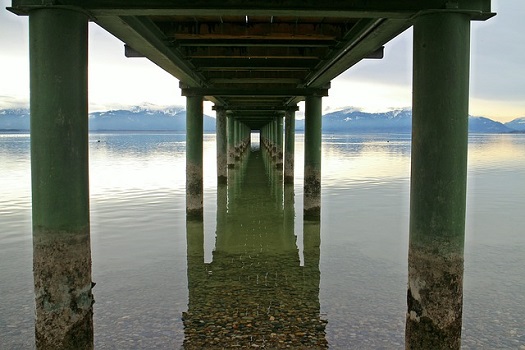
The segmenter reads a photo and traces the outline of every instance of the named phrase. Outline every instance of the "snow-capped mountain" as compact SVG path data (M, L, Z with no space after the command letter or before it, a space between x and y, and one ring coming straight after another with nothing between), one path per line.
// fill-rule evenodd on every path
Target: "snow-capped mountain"
M89 113L89 129L92 131L140 130L151 131L155 130L176 131L186 131L186 113L184 108L179 106L165 107L160 107L153 105L143 105L132 107L128 109L121 109ZM29 109L6 109L0 111L0 130L29 130L30 124ZM204 115L204 131L215 131L215 118Z
M517 118L509 122L505 123L505 126L514 130L519 131L525 132L525 117L519 117L521 118Z
M119 109L89 113L89 128L93 131L139 130L152 131L156 130L173 131L186 131L186 113L184 108L180 106L162 107L149 104L144 104L126 109ZM327 113L323 118L323 132L366 133L384 132L397 133L411 133L412 114L410 109L399 109L378 113L367 113L355 108L348 108L343 110ZM471 117L469 119L469 132L476 133L494 133L525 132L525 117L519 118L505 124L483 117ZM5 109L0 111L0 130L29 130L29 109ZM215 118L204 116L204 131L215 131ZM296 120L296 130L304 130L304 120Z
M368 133L411 133L412 113L410 109L398 109L385 112L375 113L362 112L353 108L343 110L332 112L325 115L322 122L323 132L340 132L353 133L351 132ZM483 117L475 117L469 116L469 132L476 133L503 133L512 132L513 130L499 122ZM299 130L304 130L304 121L296 121L296 128Z
M0 129L9 130L29 130L30 125L29 110L21 108L19 109L8 109L0 110Z
M155 130L184 131L186 127L186 113L183 107L153 108L149 106L136 106L129 109L123 109L100 112L94 112L89 115L89 128L94 131L101 130L144 130L148 131ZM207 131L215 131L215 119L205 115L204 120L204 129Z

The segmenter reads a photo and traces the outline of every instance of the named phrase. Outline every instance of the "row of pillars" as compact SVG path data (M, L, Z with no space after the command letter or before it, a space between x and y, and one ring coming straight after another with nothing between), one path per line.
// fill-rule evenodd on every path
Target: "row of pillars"
M186 211L188 219L195 219L199 220L203 218L203 96L187 96L186 103ZM251 131L249 127L237 119L232 115L227 115L226 110L220 106L215 106L216 114L216 123L217 165L217 180L218 184L227 184L228 170L234 168L236 163L248 149L251 143Z
M305 111L305 148L304 217L310 219L319 219L321 203L321 182L322 96L310 96L306 98ZM187 176L186 199L188 217L194 219L202 219L203 205L202 123L203 113L201 96L187 96L187 153L186 158ZM234 168L235 164L249 147L251 142L251 129L236 118L223 107L214 105L216 113L217 171L217 180L219 184L227 183L227 170ZM260 143L273 160L277 169L284 170L284 184L294 184L295 121L295 112L298 106L289 106L285 112L285 142L283 146L283 117L278 115L260 129Z
M68 9L40 8L29 13L32 204L34 279L36 310L36 347L42 349L88 348L93 339L91 262L89 205L87 69L87 32L88 16L82 12ZM461 336L464 232L465 226L470 16L459 12L424 13L414 19L413 110L409 260L406 329L406 349L459 349ZM306 202L308 198L316 198L320 193L321 101L320 97L306 98L305 160L305 210L317 211ZM202 136L202 98L189 96L188 101L188 165L188 191L202 192ZM190 208L202 208L202 198L191 196ZM238 124L238 140L246 139L246 129Z

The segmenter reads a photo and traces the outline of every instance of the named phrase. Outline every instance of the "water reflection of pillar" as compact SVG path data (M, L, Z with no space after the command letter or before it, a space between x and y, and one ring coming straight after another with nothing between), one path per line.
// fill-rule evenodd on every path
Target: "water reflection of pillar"
M285 243L296 245L295 225L295 207L294 188L293 184L284 184L284 198L283 202L284 218L284 238L291 241L287 242Z
M36 315L35 326L36 349L93 349L93 306L90 241L88 151L88 105L87 101L88 61L88 19L86 14L72 10L43 8L30 11L29 18L30 56L30 74L32 209L33 239L33 267Z
M317 310L318 314L315 315L315 319L320 321L316 326L322 333L324 336L326 323L322 321L319 314L320 312L319 291L320 283L320 272L319 268L320 258L320 246L321 242L320 237L320 220L304 220L303 225L303 254L304 258L303 277L303 292L305 302L311 303L305 307L312 310ZM327 347L327 343L322 344Z
M319 266L314 266L319 249L319 225L308 236L308 267L301 267L294 233L293 187L288 186L285 211L276 207L274 199L268 194L271 189L265 173L261 152L253 152L249 159L241 191L231 204L231 208L226 215L226 220L217 221L217 237L212 263L204 265L204 269L192 268L188 270L190 290L190 302L188 312L183 314L185 332L184 349L253 348L251 347L326 349L325 329L326 321L320 318L319 289Z
M283 184L282 173L278 171L275 167L271 155L263 155L263 159L265 171L270 188L270 192L267 194L275 201L274 204L280 209L282 209L283 195Z
M218 240L226 236L223 232L226 226L227 214L229 209L228 206L228 186L224 184L218 184L217 189L217 203L216 226L216 244L220 244Z
M448 12L422 15L416 19L414 26L414 69L411 184L409 266L406 325L406 349L460 349L462 318L463 258L465 223L468 127L469 59L470 18L467 14Z
M202 304L205 297L201 292L205 289L205 285L207 276L206 267L204 263L204 226L203 221L187 220L186 225L187 253L187 267L188 289L188 312L182 314L182 319L186 332L191 332L199 325L187 323L194 320L190 317L194 313L198 313L199 309ZM186 340L191 340L195 335L187 333L183 344L186 346Z
M279 210L283 210L284 193L283 182L283 177L282 168L280 169L276 169L273 171L273 175L274 179L272 188L273 188L274 193L275 197L276 208Z

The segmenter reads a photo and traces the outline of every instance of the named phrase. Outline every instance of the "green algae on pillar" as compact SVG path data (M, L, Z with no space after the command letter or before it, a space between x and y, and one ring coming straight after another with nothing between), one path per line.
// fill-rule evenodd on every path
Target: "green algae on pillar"
M218 183L227 184L227 133L226 112L224 108L216 105L216 133L217 155L217 179Z
M434 13L420 16L416 19L414 27L413 106L409 255L406 327L406 349L460 349L462 318L463 263L465 223L467 162L470 18L464 13Z
M286 111L285 120L285 143L284 166L284 184L294 184L294 163L295 141L295 113L297 106L290 108Z
M29 16L31 139L32 207L33 239L33 266L36 310L35 339L37 349L93 349L93 304L91 266L89 207L88 135L87 51L88 19L86 15L72 10L40 9L31 11Z
M303 207L304 217L312 219L319 219L321 206L321 152L322 130L322 97L316 96L307 96L305 103L305 126L304 147L305 151L304 158L304 198Z
M202 96L186 96L186 126L187 130L186 135L186 213L189 218L203 219L203 100Z

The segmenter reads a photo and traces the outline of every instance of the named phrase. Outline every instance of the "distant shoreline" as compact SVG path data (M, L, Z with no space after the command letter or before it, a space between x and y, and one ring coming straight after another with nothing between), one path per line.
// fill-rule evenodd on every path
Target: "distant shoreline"
M412 132L406 131L393 130L391 131L386 130L376 131L371 130L369 131L364 130L354 131L350 131L346 130L342 131L331 130L322 131L322 134L327 135L333 134L350 135L382 134L401 134L410 135ZM89 130L89 134L103 133L101 134L110 133L146 133L185 134L186 130L136 130L132 129L128 130L116 130L106 129L104 130ZM496 135L519 134L525 134L525 130L521 131L517 129L512 131L504 132L469 132L469 135ZM0 129L0 134L7 134L11 133L18 134L30 134L30 130L26 129ZM215 134L215 130L204 130L203 134ZM305 130L299 129L294 131L299 134L303 134Z

